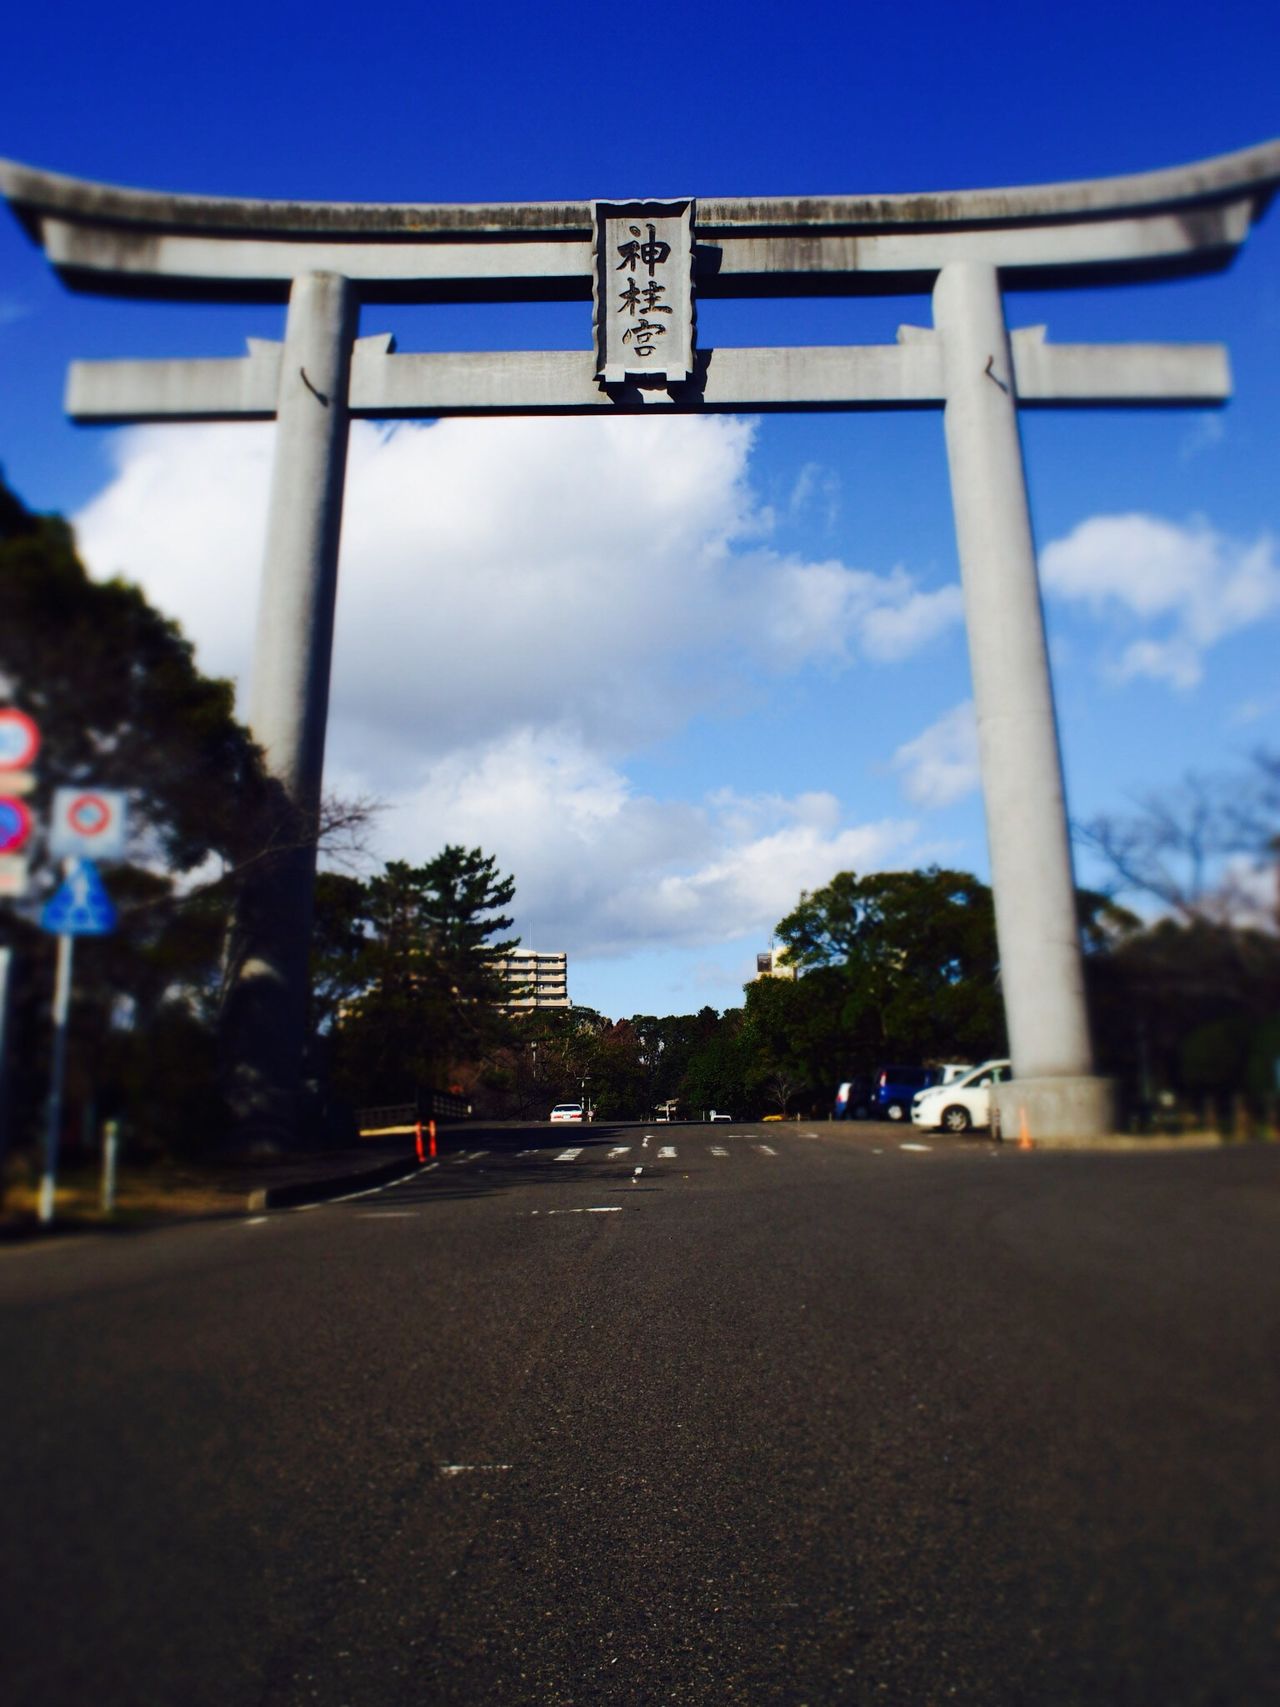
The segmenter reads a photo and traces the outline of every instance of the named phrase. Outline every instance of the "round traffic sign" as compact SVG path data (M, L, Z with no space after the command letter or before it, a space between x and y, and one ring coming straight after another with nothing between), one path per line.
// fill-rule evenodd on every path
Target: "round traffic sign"
M31 813L23 801L9 797L0 797L0 854L7 854L15 852L22 848L30 838L32 827Z
M25 713L13 707L2 707L0 711L0 770L21 770L30 765L40 747L40 733L34 721Z
M78 835L89 837L101 834L112 822L113 812L108 802L97 794L84 794L75 799L67 810L67 823Z

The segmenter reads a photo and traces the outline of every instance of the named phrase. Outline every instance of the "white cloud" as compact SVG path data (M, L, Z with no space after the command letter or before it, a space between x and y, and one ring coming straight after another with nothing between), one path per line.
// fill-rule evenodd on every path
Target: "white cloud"
M578 955L611 955L642 947L716 945L752 932L767 934L805 889L825 883L839 869L869 870L907 857L916 829L909 820L847 826L835 798L827 793L742 797L723 790L700 802L663 801L636 792L620 772L565 733L520 731L478 752L450 755L431 766L418 788L396 799L380 828L390 850L408 847L429 854L446 840L481 846L518 877L518 927L528 942L566 948Z
M921 590L901 566L883 575L847 567L837 560L809 563L758 553L752 563L758 574L755 629L775 668L794 669L814 658L842 664L860 657L873 662L896 662L923 648L963 618L960 586L953 584L929 591Z
M1228 538L1201 520L1179 525L1145 514L1092 517L1043 550L1041 565L1045 587L1061 598L1082 602L1096 613L1119 621L1128 628L1160 626L1161 633L1143 633L1125 646L1112 667L1121 680L1143 675L1187 690L1202 678L1204 652L1229 635L1280 611L1280 572L1275 541L1267 534L1250 544Z
M816 462L807 462L801 469L793 485L787 504L788 513L793 519L817 511L826 530L834 527L840 511L841 487L840 480L833 470Z
M754 425L728 417L589 421L453 421L392 429L356 424L350 446L327 773L330 787L382 796L393 805L379 827L383 855L422 860L451 840L481 846L518 878L519 927L527 940L603 955L642 945L712 945L771 928L799 895L847 865L863 870L903 855L911 824L846 825L833 795L659 801L633 789L621 765L701 713L732 712L759 699L763 677L820 664L833 669L904 657L959 619L959 588L922 589L901 566L884 575L832 561L803 562L764 545L771 523L747 479ZM118 437L114 478L75 520L82 551L94 574L133 578L196 640L203 668L245 681L250 663L272 446L271 429L252 425L137 429Z
M598 750L621 755L680 728L691 714L756 693L760 669L790 670L817 658L834 664L903 657L959 617L958 588L922 591L901 567L884 576L833 561L805 564L758 546L763 521L746 478L753 426L735 418L608 421L456 421L388 429L356 424L350 450L333 689L335 759L387 776L398 774L409 754L425 760L526 726L575 728ZM204 668L244 680L248 675L271 452L271 429L252 425L138 429L119 436L115 477L75 520L82 551L94 574L123 573L141 584L196 639Z
M902 773L902 787L909 800L926 809L944 807L975 791L980 784L977 730L973 701L967 700L952 708L916 737L900 746L893 755L891 767Z

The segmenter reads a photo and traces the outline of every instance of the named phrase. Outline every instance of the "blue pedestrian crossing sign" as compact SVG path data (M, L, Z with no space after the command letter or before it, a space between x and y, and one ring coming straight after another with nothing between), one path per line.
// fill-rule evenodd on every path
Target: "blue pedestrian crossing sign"
M116 909L106 892L96 867L91 861L82 859L72 864L65 881L42 911L41 926L47 931L65 935L103 935L114 931L117 920Z

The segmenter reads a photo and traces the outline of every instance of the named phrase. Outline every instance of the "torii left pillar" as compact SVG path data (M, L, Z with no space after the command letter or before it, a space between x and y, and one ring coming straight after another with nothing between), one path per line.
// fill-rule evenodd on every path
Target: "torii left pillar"
M249 724L278 792L271 815L276 849L245 875L228 944L222 1017L222 1046L228 1101L240 1142L290 1143L296 1136L306 1012L314 882L348 434L348 381L358 308L351 282L338 274L313 271L292 281L279 383L276 438L249 707Z

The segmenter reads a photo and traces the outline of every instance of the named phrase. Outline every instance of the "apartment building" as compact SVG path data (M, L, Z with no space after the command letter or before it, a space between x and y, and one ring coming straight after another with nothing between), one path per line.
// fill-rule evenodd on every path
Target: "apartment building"
M570 1005L567 983L567 954L563 952L541 952L518 948L498 957L495 964L514 992L506 1005L508 1012L519 1012L542 1008L567 1009Z
M756 981L768 977L773 977L794 980L796 976L796 968L789 962L785 949L772 949L756 954Z

